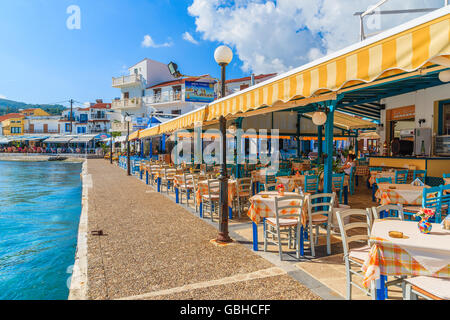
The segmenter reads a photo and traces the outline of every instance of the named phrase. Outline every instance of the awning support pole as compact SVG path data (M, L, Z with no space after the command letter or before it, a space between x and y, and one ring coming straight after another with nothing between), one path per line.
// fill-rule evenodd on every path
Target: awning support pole
M179 165L178 164L178 154L179 148L178 144L179 140L177 132L175 132L174 135L174 144L173 161L175 166Z
M334 112L336 108L338 101L341 99L338 97L339 100L334 100L326 102L324 106L328 107L327 120L325 126L325 148L326 156L324 162L324 188L323 193L331 193L332 191L333 157L333 145L334 123Z
M199 127L198 125L194 127L194 163L200 166L203 162L202 145L202 128L201 124Z
M300 112L297 112L297 130L296 134L297 144L297 157L300 158L300 147L301 143L300 138L300 129L301 118L302 116Z
M243 160L242 149L243 151L242 145L243 147L242 138L242 122L243 118L238 118L235 120L236 130L236 170L235 177L238 178L242 178L242 164L245 160L245 156Z

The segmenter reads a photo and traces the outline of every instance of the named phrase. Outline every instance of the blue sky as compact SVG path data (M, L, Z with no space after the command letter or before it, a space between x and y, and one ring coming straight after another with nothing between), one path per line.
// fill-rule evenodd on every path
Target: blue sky
M174 60L184 74L193 75L209 73L214 76L219 77L219 70L212 55L219 42L209 41L201 41L200 35L195 33L195 19L187 13L187 7L193 2L185 0L77 0L15 0L13 1L1 1L0 8L0 85L0 95L8 99L32 103L52 103L72 98L82 102L93 101L97 98L108 100L120 95L119 90L111 87L111 77L122 75L124 66L130 66L146 57L166 63ZM65 23L69 16L66 12L67 7L74 4L81 8L81 30L68 30ZM173 42L171 47L149 48L142 47L141 42L148 33L156 43ZM228 77L239 77L244 75L240 68L241 64L236 58L229 69ZM182 35L187 30L199 41L198 46L182 39Z
M212 55L219 44L226 44L233 48L235 57L228 69L227 78L247 76L252 72L257 73L284 72L359 41L359 18L352 14L357 11L364 11L377 0L271 0L39 0L2 0L0 6L0 97L31 103L54 103L72 98L82 102L93 101L98 98L108 101L120 95L119 90L111 87L111 78L122 75L125 69L146 57L166 63L175 61L183 74L190 75L210 74L219 78L219 69ZM408 15L386 16L366 22L366 33L380 32L423 14L406 14ZM389 0L381 9L440 8L443 4L443 0ZM65 24L70 15L65 12L70 5L78 5L81 11L81 30L69 30ZM169 42L171 46L142 47L142 43L147 34L158 46ZM196 39L196 44L183 39L184 32L188 32Z

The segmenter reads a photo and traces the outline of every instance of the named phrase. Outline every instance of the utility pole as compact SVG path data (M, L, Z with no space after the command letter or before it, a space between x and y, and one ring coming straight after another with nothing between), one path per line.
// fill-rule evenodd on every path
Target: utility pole
M70 122L70 132L72 135L73 129L72 127L73 123L72 125L73 119L73 99L71 99L70 102L70 120L69 118Z

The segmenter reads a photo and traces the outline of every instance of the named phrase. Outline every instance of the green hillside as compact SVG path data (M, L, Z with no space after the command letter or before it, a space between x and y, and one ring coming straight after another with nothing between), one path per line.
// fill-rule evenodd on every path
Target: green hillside
M30 104L9 100L4 99L0 99L0 116L9 113L18 113L19 109L40 108L52 115L61 115L62 111L66 109L66 107L62 105L56 104L58 105L40 104Z

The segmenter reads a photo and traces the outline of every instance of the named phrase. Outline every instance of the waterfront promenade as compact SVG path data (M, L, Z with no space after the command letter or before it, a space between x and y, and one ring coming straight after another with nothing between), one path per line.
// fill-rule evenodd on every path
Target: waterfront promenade
M92 187L89 191L88 200L88 215L87 256L88 262L86 299L283 299L321 299L317 295L294 279L285 269L276 266L237 242L231 246L217 247L209 242L217 236L217 229L173 201L136 178L127 176L122 169L104 160L90 159L87 163L88 174L92 180ZM103 230L103 236L93 235L92 231Z

